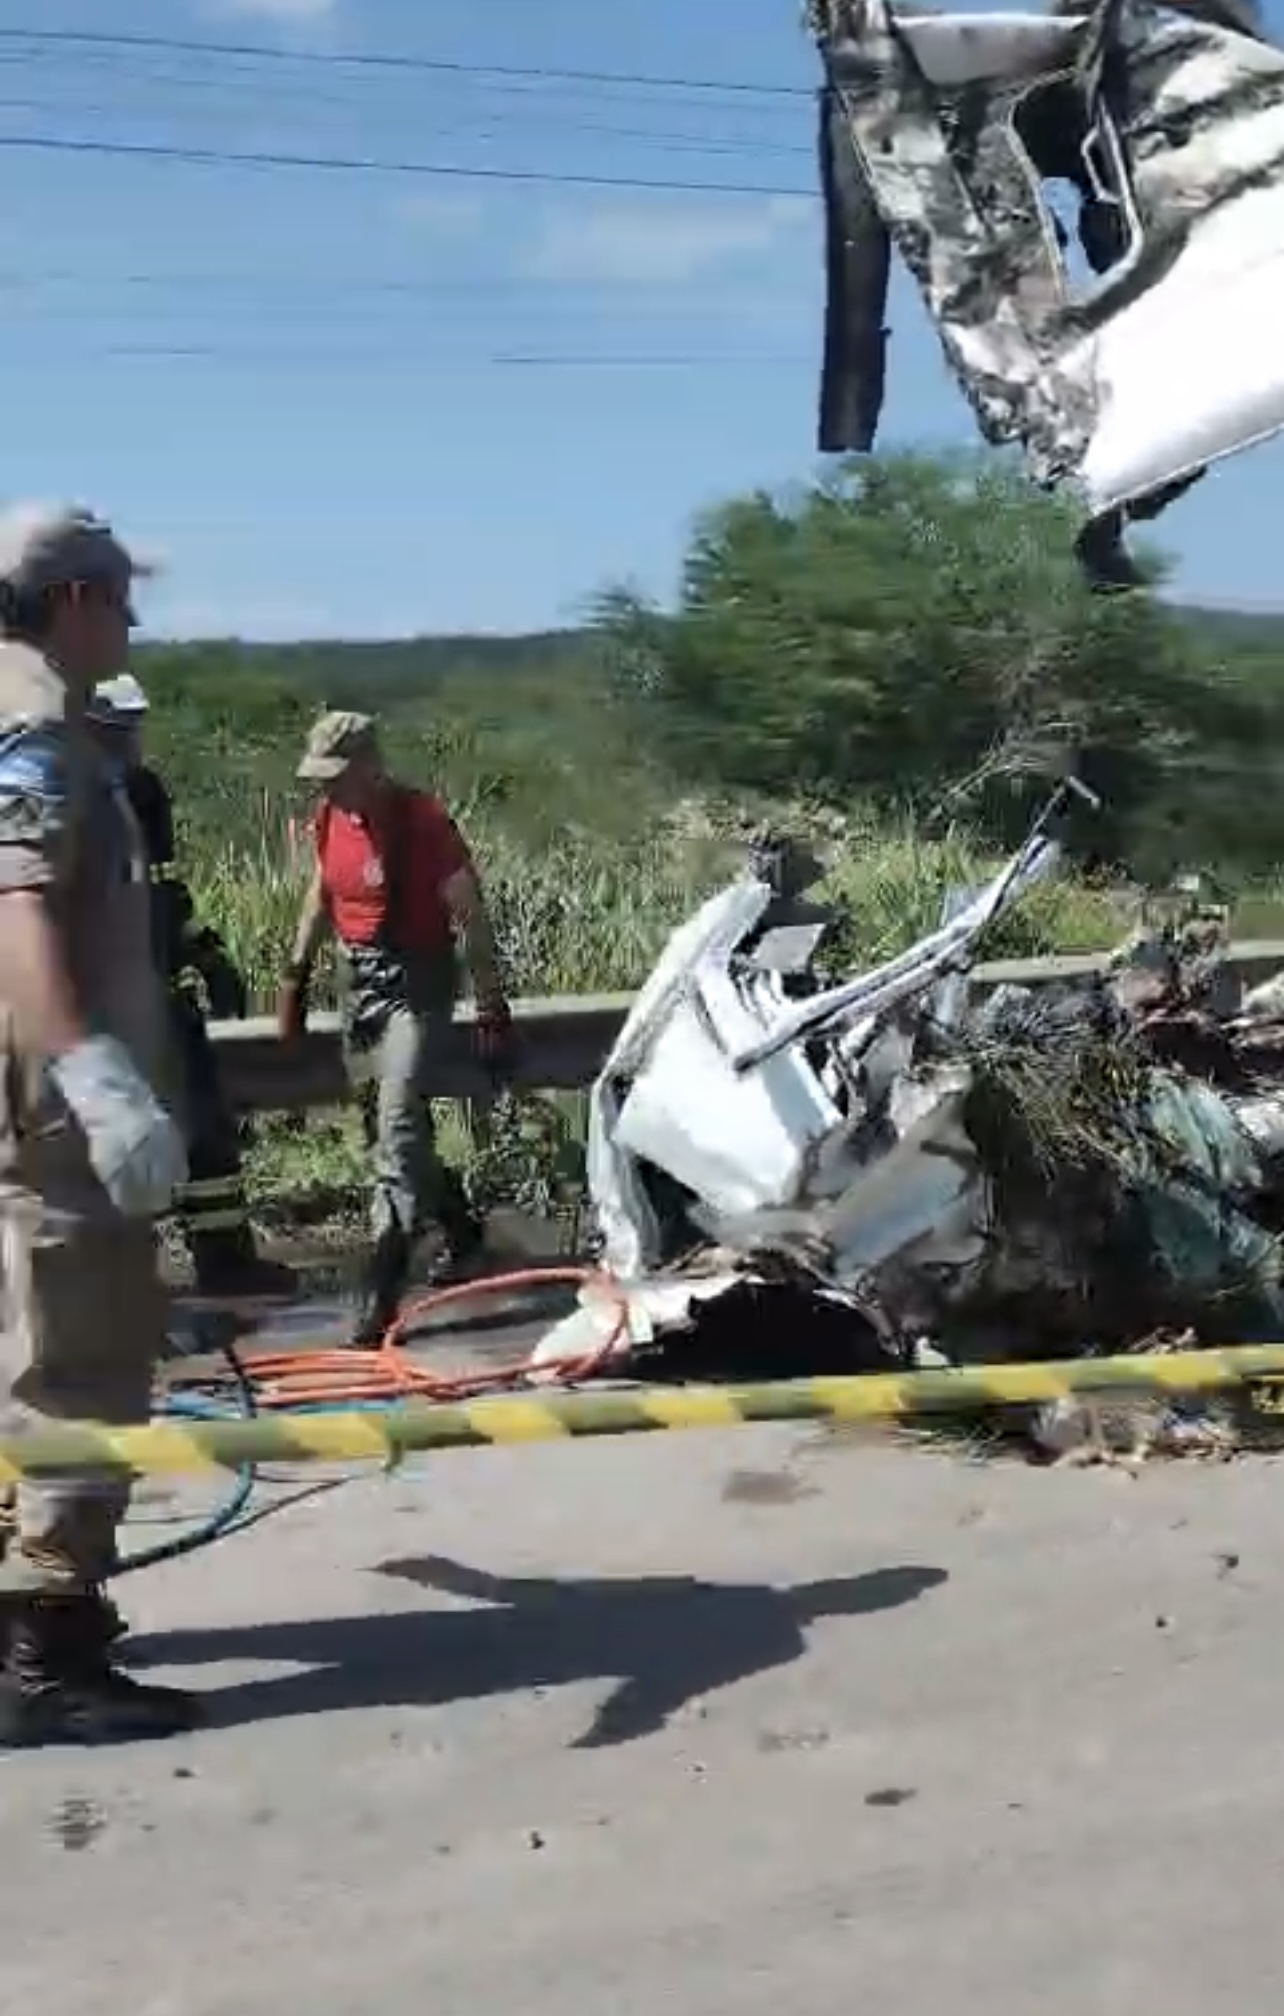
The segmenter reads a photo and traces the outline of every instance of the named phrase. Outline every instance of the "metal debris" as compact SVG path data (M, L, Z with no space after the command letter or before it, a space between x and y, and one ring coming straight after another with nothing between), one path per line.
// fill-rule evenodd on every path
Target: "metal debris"
M825 987L813 968L827 925L768 849L674 934L636 1003L591 1096L589 1178L604 1264L628 1293L625 1327L613 1298L593 1294L540 1342L532 1367L611 1346L606 1369L651 1380L871 1371L1272 1339L1284 1333L1284 1028L1228 984L1224 921L1198 904L1128 943L1090 986L975 994L966 978L993 923L1059 866L1064 786L1016 856L963 907L951 898L942 928L874 971ZM1117 1401L1026 1411L1027 1439L1046 1458L1134 1462L1158 1453L1223 1456L1236 1445L1232 1407Z
M1284 54L1265 38L1255 9L1239 0L1189 0L1163 9L1135 0L1002 13L899 10L888 0L813 0L808 19L824 65L819 111L828 295L819 433L822 452L866 452L875 444L887 365L886 306L891 255L898 254L919 288L949 365L989 444L1019 443L1038 483L1069 486L1088 507L1078 557L1096 586L1132 586L1139 577L1122 543L1128 521L1153 519L1203 475L1206 465L1284 428L1284 365L1269 338L1284 303Z

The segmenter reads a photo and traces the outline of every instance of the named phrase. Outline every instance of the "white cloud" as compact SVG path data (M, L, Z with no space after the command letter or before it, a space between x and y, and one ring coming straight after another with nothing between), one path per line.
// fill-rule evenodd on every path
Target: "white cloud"
M417 192L399 199L396 206L397 213L407 224L424 230L432 235L457 236L468 234L480 223L483 207L481 199L474 194L444 190Z
M700 204L676 196L561 207L548 213L520 262L526 277L565 282L626 287L683 287L706 275L736 266L760 267L763 256L785 246L805 227L814 207L809 198L780 196L749 203L733 197Z
M327 20L337 11L338 0L219 0L219 12L244 16L254 16L271 21L290 23L312 23Z

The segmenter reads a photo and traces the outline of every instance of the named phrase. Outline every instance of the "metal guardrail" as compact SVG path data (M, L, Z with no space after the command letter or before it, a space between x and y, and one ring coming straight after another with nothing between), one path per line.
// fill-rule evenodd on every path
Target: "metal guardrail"
M312 1014L306 1035L297 1043L282 1044L272 1018L213 1023L211 1030L229 1100L241 1112L296 1111L343 1104L349 1095L339 1040L338 1016L331 1011ZM622 1026L632 996L607 996L519 1001L513 1005L519 1039L515 1047L513 1083L524 1090L579 1090L591 1084ZM450 1099L486 1098L491 1083L478 1063L471 1037L472 1009L464 1005L443 1042L433 1095Z
M212 1032L230 1101L242 1112L297 1111L345 1103L347 1090L335 1013L314 1013L306 1035L297 1045L283 1045L270 1018L213 1024ZM514 1005L519 1034L513 1082L524 1090L579 1090L591 1085L618 1034L633 999L629 994L525 1000ZM970 985L985 992L1004 983L1032 986L1084 982L1103 971L1109 952L990 963L974 969ZM443 1048L434 1097L485 1098L490 1085L477 1063L471 1041L471 1011L464 1007ZM1231 946L1229 959L1249 986L1284 968L1284 941L1242 941Z

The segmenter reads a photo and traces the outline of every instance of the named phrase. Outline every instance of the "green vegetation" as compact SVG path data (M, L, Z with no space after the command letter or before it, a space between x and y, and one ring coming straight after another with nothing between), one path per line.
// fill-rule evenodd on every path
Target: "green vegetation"
M154 700L150 750L174 785L193 889L249 974L258 1008L269 1007L308 864L289 834L304 810L291 777L305 726L320 705L360 705L380 712L396 767L447 795L483 862L517 994L624 991L640 982L671 927L726 874L750 826L765 816L799 825L824 842L846 919L846 951L874 959L934 924L946 884L975 879L1011 839L1051 776L1073 760L1107 797L1106 816L1084 827L1082 872L1013 919L1005 945L1014 952L1095 947L1119 935L1121 879L1163 880L1178 868L1201 868L1229 889L1258 933L1277 928L1275 888L1284 854L1284 622L1170 608L1154 593L1092 598L1070 560L1070 515L995 462L888 459L853 465L790 498L742 498L710 514L695 531L675 609L666 612L611 591L589 631L527 638L426 639L394 644L152 646L139 667ZM318 1122L308 1134L267 1126L256 1170L260 1184L323 1189L356 1177L355 1148L340 1126ZM521 1152L523 1196L545 1195L551 1126L542 1107Z

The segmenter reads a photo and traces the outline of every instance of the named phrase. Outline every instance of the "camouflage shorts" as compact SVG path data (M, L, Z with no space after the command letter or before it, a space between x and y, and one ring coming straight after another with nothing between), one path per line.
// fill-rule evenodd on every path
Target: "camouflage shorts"
M377 946L345 948L340 979L341 1016L344 1053L349 1075L356 1081L368 1074L371 1058L385 1035L390 1019L399 1010L409 1010L415 1015L450 1016L458 996L458 962L452 946L437 954L410 959Z

